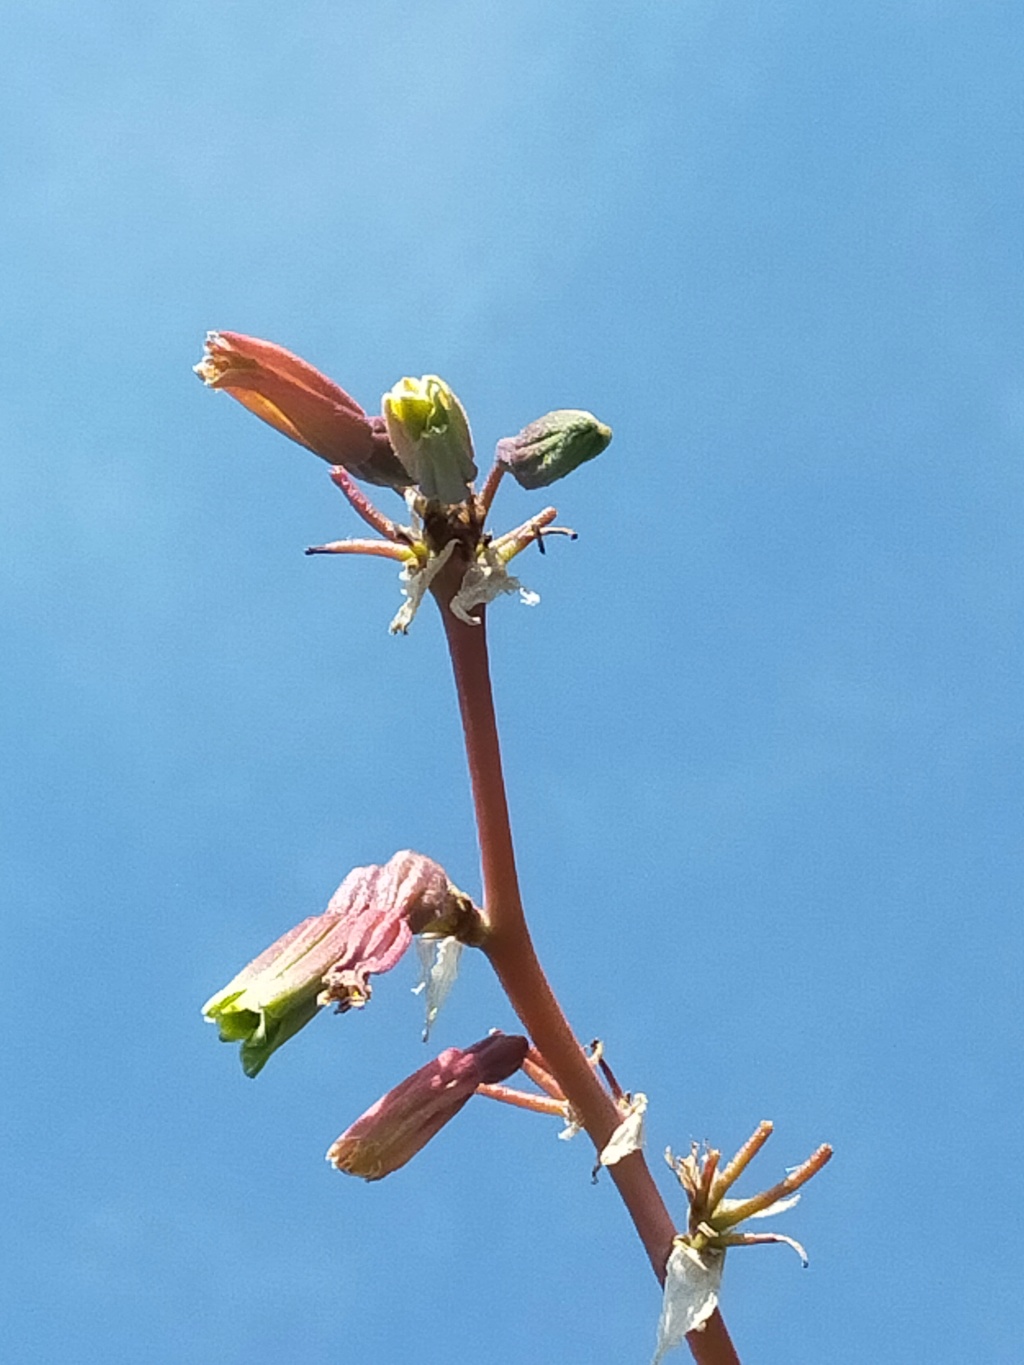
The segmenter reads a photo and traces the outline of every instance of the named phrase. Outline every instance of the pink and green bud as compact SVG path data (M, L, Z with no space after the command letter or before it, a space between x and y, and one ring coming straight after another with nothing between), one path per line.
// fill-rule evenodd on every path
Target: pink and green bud
M394 454L382 417L369 416L355 400L331 380L297 356L274 343L232 332L209 332L202 360L193 369L208 387L222 389L285 436L302 445L332 465L341 465L351 474L371 484L401 489L409 485L409 476Z
M440 865L421 855L408 851L396 854L386 865L356 868L344 879L323 914L307 918L275 942L203 1006L202 1014L219 1028L221 1041L240 1042L243 1068L248 1076L256 1076L273 1052L309 1022L323 1005L334 1003L340 1013L364 1005L371 996L370 976L390 970L402 956L416 934L454 935L466 942L479 942L480 922L477 907L450 882Z
M522 1064L529 1046L525 1037L496 1032L467 1049L449 1048L385 1095L349 1127L330 1148L326 1158L340 1170L373 1182L404 1166L463 1108L481 1084L496 1084L510 1077Z
M612 440L612 430L588 412L577 410L556 410L530 423L514 437L503 438L496 444L496 461L510 471L521 486L530 490L544 487L566 476L582 464L598 456Z
M453 391L438 376L428 375L418 379L404 377L382 399L383 415L393 448L413 481L425 498L449 505L465 502L469 495L469 485L477 474L469 425L464 409Z
M241 1059L245 1074L253 1078L260 1071L273 1052L309 1022L320 1009L318 1001L324 976L345 948L345 930L339 930L338 917L325 914L307 918L271 945L203 1006L202 1012L206 1019L218 1025L221 1042L241 1042Z

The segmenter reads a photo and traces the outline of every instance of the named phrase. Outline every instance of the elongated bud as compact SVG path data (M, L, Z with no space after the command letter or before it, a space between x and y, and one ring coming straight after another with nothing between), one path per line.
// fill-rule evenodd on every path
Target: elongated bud
M480 1084L495 1084L510 1077L521 1065L528 1048L527 1038L496 1032L467 1049L449 1048L386 1094L349 1127L330 1148L326 1158L340 1170L370 1181L380 1179L405 1165L468 1102Z
M468 485L476 476L471 435L465 411L453 391L438 376L428 375L418 379L404 377L381 399L384 419L394 449L411 478L425 498L449 505L464 502L469 494Z
M340 465L360 479L373 484L401 489L411 483L401 463L396 458L381 417L370 417L355 400L330 379L297 356L274 343L232 332L209 332L202 360L193 369L208 387L222 389L277 430L333 465Z
M495 459L509 470L520 485L530 490L545 487L570 473L582 464L596 457L607 447L612 438L611 428L598 421L591 413L579 410L556 410L530 423L515 436L504 438L497 443Z

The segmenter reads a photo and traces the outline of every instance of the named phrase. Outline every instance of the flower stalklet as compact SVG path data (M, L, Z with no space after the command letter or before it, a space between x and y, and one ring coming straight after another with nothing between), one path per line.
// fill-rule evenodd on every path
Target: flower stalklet
M391 970L418 933L437 939L453 936L463 943L479 943L483 931L479 910L448 879L441 866L422 855L407 851L395 855L386 865L356 868L344 879L323 914L307 918L275 942L202 1007L203 1016L218 1025L221 1041L240 1042L244 1073L255 1077L275 1050L307 1024L324 1004L335 1004L339 1013L365 1005L371 994L369 976Z
M386 1094L349 1127L328 1150L327 1159L338 1169L369 1181L378 1180L404 1166L466 1105L480 1085L493 1085L511 1076L522 1064L529 1046L525 1037L495 1033L466 1049L449 1048Z

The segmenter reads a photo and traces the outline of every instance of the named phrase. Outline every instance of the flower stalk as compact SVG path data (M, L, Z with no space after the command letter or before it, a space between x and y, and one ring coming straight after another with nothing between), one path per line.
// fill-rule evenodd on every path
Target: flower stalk
M459 620L447 606L457 589L463 564L453 563L431 585L441 613L451 659L461 715L480 846L486 938L483 947L510 1002L582 1127L586 1130L598 1152L604 1150L623 1116L603 1086L563 1013L537 957L528 928L520 894L495 715L483 614L475 627ZM676 1230L641 1151L634 1151L608 1169L638 1233L659 1284L663 1284ZM701 1331L691 1333L686 1340L698 1365L740 1365L720 1312L716 1310Z

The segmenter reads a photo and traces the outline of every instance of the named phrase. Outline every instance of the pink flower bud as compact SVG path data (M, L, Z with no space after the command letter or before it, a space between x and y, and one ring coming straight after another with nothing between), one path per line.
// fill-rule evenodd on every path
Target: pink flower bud
M327 1159L344 1172L370 1181L380 1179L405 1165L468 1102L480 1084L496 1084L510 1077L521 1065L528 1048L527 1038L496 1032L467 1049L449 1048L382 1097L341 1135L327 1153Z
M382 417L370 417L355 400L331 380L297 356L273 343L232 332L209 332L203 357L194 370L208 387L225 390L278 431L307 448L332 465L340 465L365 482L402 489L412 482L393 449Z
M455 935L465 942L479 941L480 917L472 902L450 883L443 869L433 859L405 850L384 865L356 868L344 879L322 915L309 917L275 942L202 1007L204 1016L219 1026L221 1041L240 1041L243 1067L249 1077L258 1074L272 1053L314 1017L322 1005L335 1002L340 1012L364 1005L371 995L369 975L390 970L405 952L415 934Z

